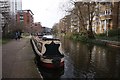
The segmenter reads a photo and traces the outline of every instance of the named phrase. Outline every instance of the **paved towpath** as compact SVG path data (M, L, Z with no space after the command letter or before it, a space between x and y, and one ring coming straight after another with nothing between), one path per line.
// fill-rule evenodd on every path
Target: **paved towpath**
M30 44L29 38L23 38L20 40L13 40L6 44L2 46L2 77L5 78L41 78L41 77L36 68L36 66L34 62L34 52L33 54L32 48Z

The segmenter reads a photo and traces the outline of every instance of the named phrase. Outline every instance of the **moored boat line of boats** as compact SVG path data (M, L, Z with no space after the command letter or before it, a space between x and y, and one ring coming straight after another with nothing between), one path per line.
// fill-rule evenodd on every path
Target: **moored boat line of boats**
M37 65L42 66L46 68L52 69L57 68L64 68L64 51L63 53L62 48L60 40L57 38L55 38L51 35L45 35L43 36L32 36L30 41L31 41L32 46L35 53L36 58L35 59Z

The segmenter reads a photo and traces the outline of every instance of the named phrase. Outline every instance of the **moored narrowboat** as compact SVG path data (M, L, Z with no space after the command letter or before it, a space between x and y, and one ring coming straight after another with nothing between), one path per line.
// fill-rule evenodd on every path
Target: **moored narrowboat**
M63 68L64 66L64 52L63 52L61 43L59 39L57 38L55 38L51 35L43 35L45 36L40 37L42 36L38 37L40 36L32 36L31 41L33 48L36 56L36 60L35 58L37 65L47 68L51 68L49 69L54 68Z

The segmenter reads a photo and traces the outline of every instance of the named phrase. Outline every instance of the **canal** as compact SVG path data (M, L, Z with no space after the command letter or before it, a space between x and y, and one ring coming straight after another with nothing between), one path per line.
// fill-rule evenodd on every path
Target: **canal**
M40 71L43 77L46 78L48 77L60 79L61 78L67 78L65 79L74 78L105 78L119 78L120 74L120 50L115 48L108 47L102 46L98 46L96 45L83 43L74 41L67 39L63 39L61 40L63 49L65 54L65 64L64 69L59 72L59 71L50 72L47 70L41 69Z
M62 40L63 47L65 54L65 65L64 74L60 77L63 78L119 78L120 76L120 50L115 48L108 47L98 46L91 44L87 44L73 41L66 39L62 39L61 42Z

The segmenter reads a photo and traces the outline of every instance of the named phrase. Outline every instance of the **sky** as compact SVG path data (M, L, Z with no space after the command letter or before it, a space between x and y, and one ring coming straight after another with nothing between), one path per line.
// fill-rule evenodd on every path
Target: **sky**
M42 26L43 26L47 27L52 28L52 27L57 21L58 23L60 19L63 18L64 14L65 15L63 10L61 9L61 5L67 2L69 0L22 0L22 7L23 11L25 9L31 9L34 15L34 22L41 22Z

